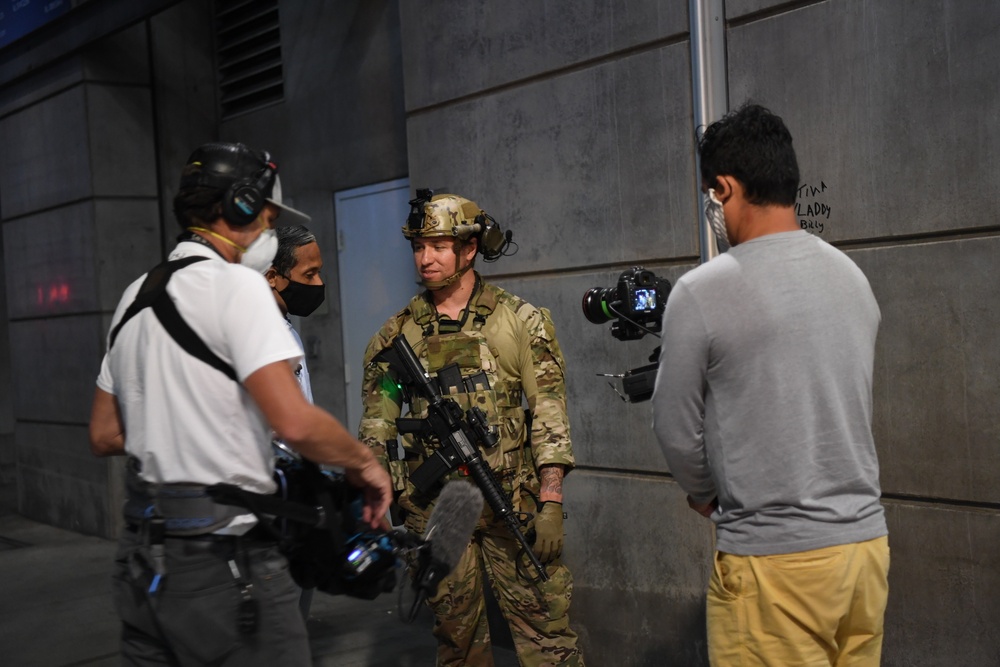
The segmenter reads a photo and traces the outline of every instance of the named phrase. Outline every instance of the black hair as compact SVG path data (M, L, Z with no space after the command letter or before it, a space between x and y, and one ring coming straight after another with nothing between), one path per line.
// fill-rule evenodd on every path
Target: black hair
M178 224L185 229L194 225L214 222L222 213L221 202L225 189L206 186L195 186L193 187L182 187L175 196L173 204L173 211ZM190 173L199 169L196 165L187 165L182 172L182 178L190 177Z
M698 143L702 184L713 189L719 176L733 176L743 185L748 203L756 205L770 205L791 206L795 204L799 183L799 171L790 133L781 118L762 106L749 102L707 127Z
M316 236L303 225L280 227L275 229L279 244L272 266L279 275L287 278L293 268L297 265L298 261L296 252L297 248L316 242Z

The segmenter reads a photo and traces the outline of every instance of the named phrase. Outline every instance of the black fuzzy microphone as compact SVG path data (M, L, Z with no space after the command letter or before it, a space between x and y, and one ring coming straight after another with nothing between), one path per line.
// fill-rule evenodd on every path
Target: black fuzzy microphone
M484 501L481 491L470 483L459 481L453 481L445 484L430 515L423 538L426 545L420 555L419 566L413 581L413 588L418 593L411 612L411 618L415 616L418 604L428 597L435 595L439 584L457 565L469 543L477 522L483 511Z

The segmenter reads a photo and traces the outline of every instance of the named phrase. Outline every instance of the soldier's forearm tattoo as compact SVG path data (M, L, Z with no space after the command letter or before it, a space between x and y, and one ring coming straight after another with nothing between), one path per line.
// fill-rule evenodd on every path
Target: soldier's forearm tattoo
M541 481L539 499L543 502L549 501L562 502L563 494L562 488L563 486L564 470L562 465L555 464L543 465L539 470L540 482Z

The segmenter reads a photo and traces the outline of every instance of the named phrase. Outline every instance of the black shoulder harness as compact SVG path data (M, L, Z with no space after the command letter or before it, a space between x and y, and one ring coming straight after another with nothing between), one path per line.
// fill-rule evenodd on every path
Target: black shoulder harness
M160 322L174 341L190 354L223 373L232 380L238 382L237 376L233 368L212 352L183 319L166 291L166 286L174 272L193 263L209 259L202 256L191 256L161 263L151 270L140 288L135 300L129 306L110 336L109 351L113 345L123 325L145 308L151 307Z

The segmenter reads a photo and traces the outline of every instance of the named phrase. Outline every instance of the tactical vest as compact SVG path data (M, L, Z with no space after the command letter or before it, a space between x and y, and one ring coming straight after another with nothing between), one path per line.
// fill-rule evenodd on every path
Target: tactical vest
M454 399L464 411L476 405L486 414L490 425L496 428L500 440L494 448L481 448L483 459L495 473L506 491L512 491L534 475L534 469L525 446L527 438L521 379L504 369L500 361L502 354L513 358L517 351L498 348L493 342L504 339L495 328L504 326L501 322L491 317L497 308L499 293L497 288L484 283L469 307L469 317L460 332L439 334L437 312L422 294L411 301L407 310L409 316L401 324L401 332L410 343L416 355L430 374L438 377L442 395ZM429 439L420 439L408 434L401 437L412 471L438 443ZM427 415L427 401L421 398L412 398L408 417L423 418ZM454 373L453 365L458 365L458 378Z

